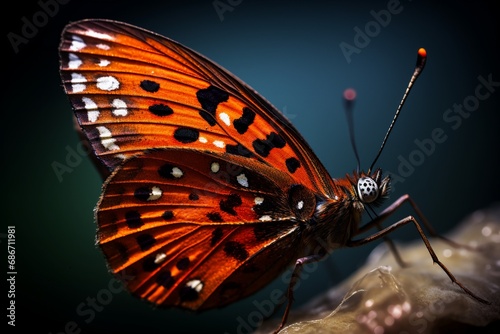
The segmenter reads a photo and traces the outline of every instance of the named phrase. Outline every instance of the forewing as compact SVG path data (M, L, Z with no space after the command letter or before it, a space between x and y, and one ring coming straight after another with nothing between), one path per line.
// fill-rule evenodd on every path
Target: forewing
M96 155L111 172L127 158L153 148L183 147L242 156L265 163L291 175L295 182L303 184L309 188L331 195L331 180L326 170L302 137L287 119L266 100L240 80L212 61L176 42L161 36L127 24L106 20L86 20L69 24L64 30L60 47L61 74L64 87L71 100L77 118Z

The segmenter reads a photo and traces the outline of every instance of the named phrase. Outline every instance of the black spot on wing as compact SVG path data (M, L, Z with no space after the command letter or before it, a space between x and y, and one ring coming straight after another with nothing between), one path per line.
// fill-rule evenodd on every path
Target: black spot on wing
M125 245L119 242L117 242L113 244L114 251L115 251L119 254L120 258L124 263L129 260L128 249Z
M228 241L224 246L224 252L229 256L234 258L239 261L243 261L247 258L248 258L249 254L248 252L240 242L232 241Z
M237 214L234 208L241 205L242 203L241 197L237 194L230 194L226 200L221 200L220 203L220 209L223 211L232 215L236 215Z
M156 283L166 288L169 288L173 286L175 282L175 280L171 274L172 273L168 270L162 270L156 277Z
M267 157L273 148L283 148L286 144L285 140L279 135L272 131L269 135L267 135L265 140L259 139L254 140L252 144L254 149L256 153L264 157Z
M162 218L165 220L171 220L174 216L173 212L169 210L166 211L162 214Z
M154 93L158 91L161 85L156 82L149 80L144 80L140 82L140 87L144 90L151 93Z
M250 125L254 122L255 116L255 112L250 109L251 108L245 107L244 106L242 116L239 118L234 120L233 124L238 133L243 134L247 131Z
M151 272L155 270L159 267L159 264L155 262L156 257L154 255L150 255L144 259L142 263L142 267L145 272Z
M227 146L226 144L226 152L230 154L237 155L245 157L252 157L253 155L254 154L242 145L241 144L233 145L228 144Z
M224 233L221 227L217 227L212 233L212 236L210 244L212 247L218 243L222 238Z
M167 116L173 114L173 109L168 106L169 105L161 104L155 104L150 106L149 105L148 109L151 113L157 116L162 116L160 117Z
M293 174L301 165L299 161L295 157L291 157L291 158L286 159L285 163L287 168L289 172Z
M156 243L156 239L150 234L141 234L136 237L136 240L138 244L142 251L144 251L148 250Z
M207 217L210 221L215 222L223 222L223 218L221 217L220 213L216 212L211 212L207 214Z
M214 126L216 124L215 115L216 110L219 104L227 101L229 97L228 93L214 86L210 86L204 89L200 89L196 94L198 100L200 104L202 109L199 113L202 118L207 121L210 126Z
M139 212L135 210L132 210L125 213L125 217L126 223L129 228L134 229L141 227L144 223L141 218L141 216Z
M196 141L199 137L199 131L195 129L186 127L180 127L175 130L174 134L174 138L179 142L184 143L191 143Z
M184 270L187 269L190 265L190 259L187 257L185 257L181 259L176 263L176 267L180 270Z
M179 290L179 294L181 301L194 301L198 299L199 297L199 292L192 286L190 286L186 285ZM202 284L201 282L198 284Z

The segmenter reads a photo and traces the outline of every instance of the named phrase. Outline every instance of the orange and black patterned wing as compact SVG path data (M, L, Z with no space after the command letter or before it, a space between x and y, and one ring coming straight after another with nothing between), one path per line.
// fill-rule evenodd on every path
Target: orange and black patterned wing
M161 306L174 306L197 310L223 306L255 292L267 284L295 260L301 247L300 232L305 222L315 209L316 197L307 187L297 185L291 176L259 161L224 153L210 153L187 149L161 149L150 151L127 160L115 170L104 186L103 194L96 211L98 230L97 241L106 257L111 271L125 279L126 286L134 295Z
M313 190L332 196L330 176L306 142L289 121L266 100L240 80L214 62L178 43L154 33L120 22L105 20L85 20L69 24L64 30L60 47L61 66L60 70L64 87L71 101L78 121L98 158L111 171L128 158L152 148L183 147L198 150L232 154L262 162L279 170L290 174L295 181Z

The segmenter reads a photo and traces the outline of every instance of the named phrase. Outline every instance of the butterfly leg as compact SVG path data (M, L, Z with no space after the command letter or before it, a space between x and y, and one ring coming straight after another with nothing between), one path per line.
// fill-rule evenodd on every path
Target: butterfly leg
M438 264L445 273L446 273L453 283L457 284L463 291L478 301L485 304L489 304L491 303L477 296L460 282L455 277L438 258L432 247L421 226L413 216L408 216L372 235L361 239L350 240L346 245L348 247L357 247L384 237L400 227L410 223L414 224L430 255L434 263ZM388 211L387 209L383 211L381 215L366 225L378 225L390 215L394 212L394 204L389 207L393 209ZM418 214L420 212L416 210Z
M291 277L288 287L287 294L288 302L281 322L279 326L275 331L274 334L277 334L283 328L286 323L294 298L293 297L293 293L295 286L300 278L300 273L304 265L322 260L325 256L327 252L322 252L307 256L297 259Z
M369 230L375 225L380 228L380 223L384 220L389 216L402 205L406 202L408 202L416 213L418 217L428 231L431 236L438 238L444 241L450 245L456 248L460 248L473 249L472 247L458 243L437 233L433 226L429 222L418 207L412 198L407 194L405 194L399 198L381 212L377 218L371 221L360 228L357 232L360 234Z
M410 266L407 262L403 260L395 244L392 239L391 239L386 236L384 236L384 240L388 246L396 261L400 267L404 268ZM382 226L380 224L376 224L379 231L383 230Z

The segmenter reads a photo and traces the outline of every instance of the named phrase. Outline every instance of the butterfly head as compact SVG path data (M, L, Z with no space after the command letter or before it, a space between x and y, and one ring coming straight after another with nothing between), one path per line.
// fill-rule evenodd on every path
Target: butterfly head
M361 172L360 174L354 172L354 177L351 181L355 188L356 196L359 202L363 204L372 204L375 206L381 205L384 200L388 197L390 189L390 180L389 176L382 177L382 170L379 168L372 173L373 174Z

